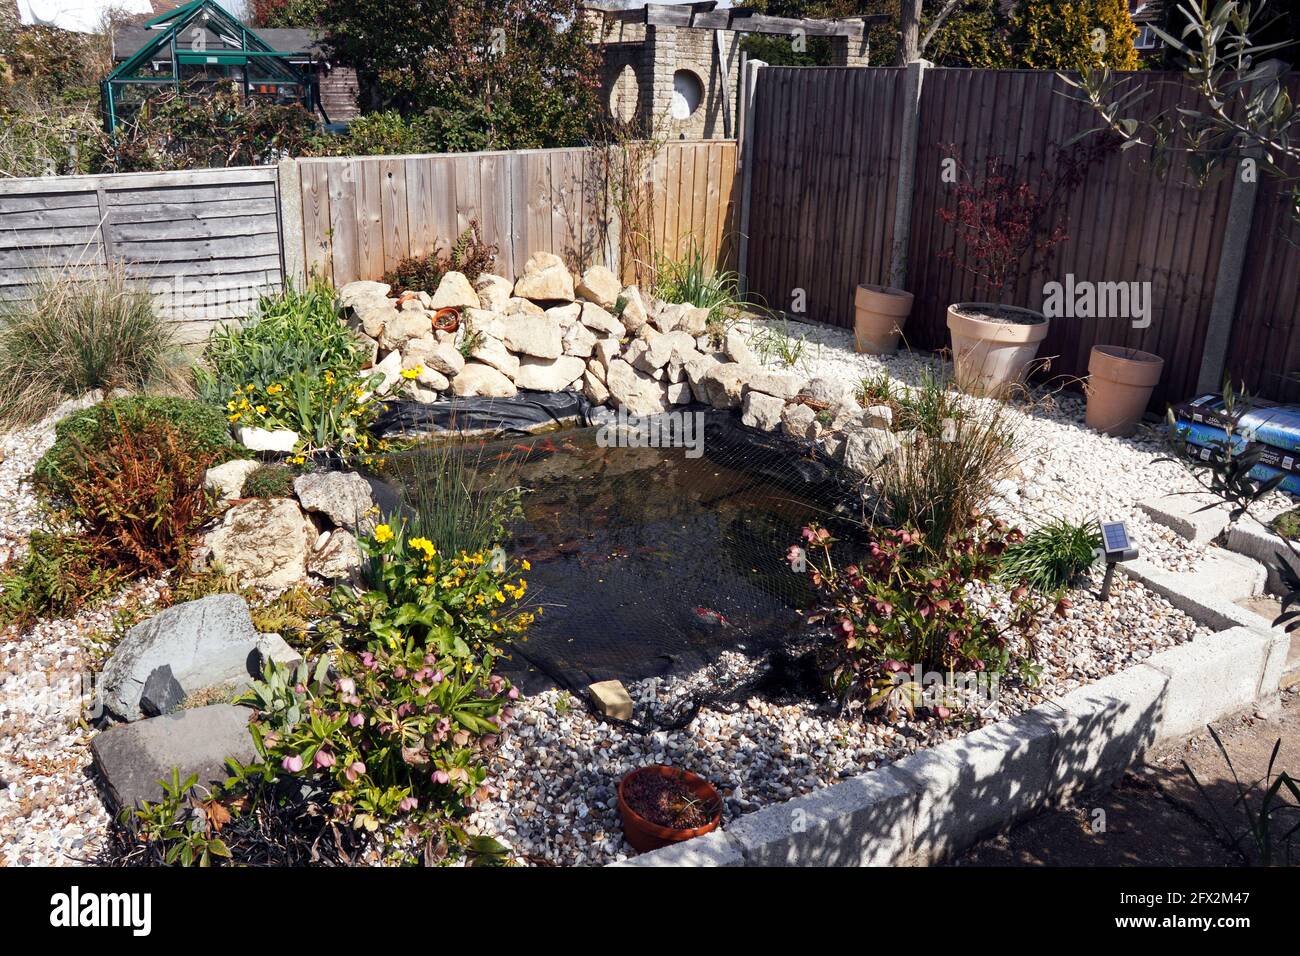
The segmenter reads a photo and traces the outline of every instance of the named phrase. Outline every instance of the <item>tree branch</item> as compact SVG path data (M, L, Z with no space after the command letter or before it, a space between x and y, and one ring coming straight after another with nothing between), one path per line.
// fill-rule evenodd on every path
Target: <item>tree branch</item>
M926 49L946 20L956 9L962 5L963 0L948 0L945 6L936 14L924 36L920 41L918 49L922 52Z

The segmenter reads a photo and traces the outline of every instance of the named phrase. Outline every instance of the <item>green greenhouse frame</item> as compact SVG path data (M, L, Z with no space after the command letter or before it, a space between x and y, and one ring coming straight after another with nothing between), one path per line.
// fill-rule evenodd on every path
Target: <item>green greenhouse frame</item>
M159 34L121 64L101 82L101 106L106 131L112 133L121 121L129 92L136 89L148 90L170 88L176 92L218 82L238 82L245 100L262 97L282 103L298 103L314 113L320 111L319 91L315 78L294 66L289 58L311 55L303 51L278 51L213 0L194 0L145 22L144 27ZM212 33L223 45L210 49L206 38Z

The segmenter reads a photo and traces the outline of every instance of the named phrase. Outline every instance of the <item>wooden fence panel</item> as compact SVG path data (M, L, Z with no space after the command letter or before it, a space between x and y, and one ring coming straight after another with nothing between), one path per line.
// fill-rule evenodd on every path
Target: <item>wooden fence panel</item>
M308 267L339 285L358 279L377 279L401 257L446 251L472 220L478 221L484 240L498 247L497 272L514 279L534 251L551 251L564 257L575 270L607 261L613 216L599 151L590 147L560 149L391 157L324 158L301 160L303 239ZM651 180L653 249L677 257L698 245L719 268L733 268L735 153L734 140L667 143L654 160Z
M78 279L106 266L122 269L127 276L155 294L160 312L177 323L176 336L181 344L202 341L215 322L247 316L261 294L282 287L283 268L276 168L261 167L157 173L0 180L0 299L25 300L46 269L62 269L67 279ZM313 215L320 215L319 200L313 203Z
M1011 289L991 293L963 266L966 251L939 211L956 207L956 188L940 176L946 161L957 160L963 175L980 177L990 156L1014 164L1021 180L1047 184L1061 165L1060 152L1077 132L1097 127L1096 117L1057 75L1047 72L928 69L922 87L908 263L908 289L917 297L905 334L911 347L929 349L947 347L946 310L951 302L995 300L1042 309L1047 281L1151 283L1151 324L1140 328L1128 317L1058 317L1038 355L1051 359L1049 374L1069 383L1086 374L1091 345L1103 342L1155 352L1165 359L1165 374L1154 401L1183 397L1195 389L1214 290L1232 184L1226 177L1201 188L1178 158L1162 177L1135 152L1113 152L1092 166L1064 205L1069 239L1058 246L1050 263L1023 273ZM888 282L903 105L903 71L894 69L768 67L761 70L756 94L748 270L750 287L772 307L789 312L798 289L806 293L806 314L792 316L851 328L855 285ZM1281 289L1257 281L1246 296L1234 338L1237 366L1260 333L1254 325L1271 323L1274 355L1292 350L1289 361L1300 360L1294 280ZM1295 275L1295 250L1277 247L1256 228L1250 266L1259 277ZM1142 74L1152 91L1140 108L1153 111L1192 101L1185 79L1175 74Z

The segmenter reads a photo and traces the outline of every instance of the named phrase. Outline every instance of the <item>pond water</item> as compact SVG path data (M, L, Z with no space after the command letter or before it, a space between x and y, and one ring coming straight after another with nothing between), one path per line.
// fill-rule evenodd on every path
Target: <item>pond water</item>
M797 447L735 425L727 416L709 416L703 430L702 455L684 448L608 447L610 433L597 428L574 429L484 445L481 460L503 465L523 488L524 520L515 527L509 553L530 560L529 599L545 608L526 641L515 646L503 670L528 693L558 685L582 693L589 682L614 678L627 681L693 671L729 647L755 654L783 642L800 628L811 595L804 575L792 572L784 557L809 520L828 521L844 488L834 470L800 452Z

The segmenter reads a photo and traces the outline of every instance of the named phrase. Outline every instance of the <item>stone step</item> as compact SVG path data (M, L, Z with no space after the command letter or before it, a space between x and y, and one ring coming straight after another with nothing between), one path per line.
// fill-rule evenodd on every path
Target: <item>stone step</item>
M1186 586L1195 591L1203 590L1223 601L1236 602L1258 596L1266 590L1267 570L1263 564L1243 555L1217 547L1210 547L1198 560L1192 571L1185 573Z
M1197 544L1205 544L1217 538L1227 529L1230 518L1229 509L1217 498L1208 493L1196 493L1163 495L1139 503L1139 508L1157 522L1169 528L1182 537Z

